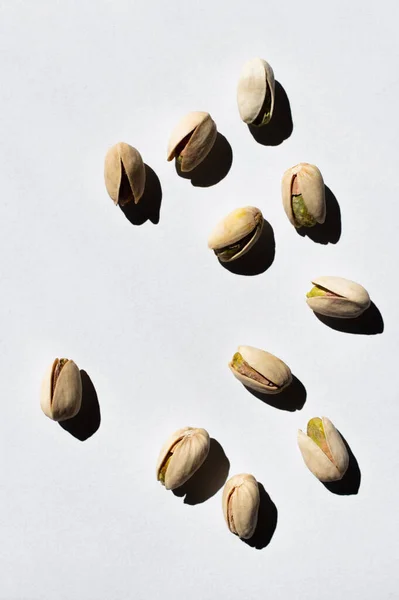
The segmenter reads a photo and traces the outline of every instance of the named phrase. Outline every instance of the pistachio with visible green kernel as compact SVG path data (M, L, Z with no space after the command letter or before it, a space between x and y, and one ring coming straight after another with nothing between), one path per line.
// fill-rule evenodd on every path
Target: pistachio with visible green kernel
M298 432L298 444L306 465L313 474L322 482L340 481L346 472L349 464L349 454L341 436L331 421L325 417L320 418L316 417L307 422L307 435L300 430Z
M55 421L63 421L74 417L79 411L81 407L82 395L82 383L79 369L75 363L71 360L63 358L57 359L49 366L42 382L40 402L42 409L46 416Z
M104 175L106 188L110 197L116 205L124 206L132 201L137 205L144 193L146 177L145 165L140 154L135 148L124 142L120 142L111 147L108 151L105 158Z
M292 374L288 366L281 360L272 354L268 352L249 346L239 346L231 361L228 366L236 378L244 385L258 392L265 394L278 394L292 382Z
M199 428L186 427L176 431L166 442L162 448L158 460L156 470L158 480L164 485L167 490L172 490L181 486L198 470L205 460L209 452L210 446L210 438L208 433L205 429Z
M258 58L254 58L245 63L240 74L237 91L237 101L240 117L245 123L260 127L269 123L272 117L273 113L275 97L275 83L273 71L271 67L265 60Z
M324 276L316 278L312 282L314 287L307 293L307 303L313 311L322 315L330 317L345 318L355 318L361 315L370 306L371 302L368 292L359 284L349 280L340 277L330 276Z
M240 474L234 476L227 481L223 489L222 504L225 520L230 531L243 539L250 539L253 535L257 526L260 501L259 485L253 475L247 474Z
M326 215L325 190L324 182L321 174L318 168L314 165L306 163L301 163L289 169L284 173L282 181L282 196L284 209L292 225L297 228L304 227L312 227L318 223L324 223Z
M197 111L189 113L183 117L173 131L169 141L167 153L167 160L170 161L176 158L180 166L181 172L187 172L191 171L195 168L204 160L211 150L216 140L217 134L217 127L210 115L206 112Z
M213 250L218 258L222 262L230 262L237 259L247 252L255 243L259 238L261 234L264 222L263 216L259 208L248 206L233 211L218 224L212 232L208 239L208 247Z

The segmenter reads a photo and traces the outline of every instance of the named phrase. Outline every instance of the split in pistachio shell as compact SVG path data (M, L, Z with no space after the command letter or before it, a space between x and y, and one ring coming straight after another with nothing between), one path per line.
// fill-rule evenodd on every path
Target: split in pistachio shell
M281 360L272 354L268 352L249 346L239 346L237 351L234 355L229 367L237 379L246 386L260 393L267 394L278 394L292 382L292 374L288 366Z
M282 181L282 196L284 209L290 221L296 228L305 227L312 227L318 223L323 224L326 216L325 187L323 178L318 168L314 165L306 163L301 163L289 169L284 173Z
M310 420L307 427L307 435L300 430L298 432L298 444L306 465L313 474L322 482L331 482L341 480L347 470L349 463L349 454L340 434L330 420L325 417L319 418L317 417Z
M42 383L40 404L43 411L49 418L55 421L63 421L74 417L80 410L82 398L82 383L79 369L75 363L71 360L62 358L56 360L49 366Z
M111 147L108 151L105 158L104 175L106 188L110 197L116 205L124 206L132 201L136 204L139 202L144 192L146 177L145 165L139 152L133 147L123 142L120 142Z
M208 432L201 428L185 427L177 431L167 440L162 449L159 456L156 470L157 474L157 479L164 485L167 490L172 490L181 486L198 470L205 460L209 452L210 444L210 438Z
M213 250L218 258L222 262L230 262L240 257L244 254L253 246L260 236L264 222L263 216L259 208L248 206L235 210L222 220L214 229L208 239L208 247Z
M314 286L307 294L307 303L313 311L322 315L330 317L345 318L355 318L359 316L369 307L371 302L368 292L359 284L349 280L340 277L330 276L324 276L314 279L312 282Z
M192 112L183 117L173 131L169 141L167 155L167 160L170 161L175 158L179 161L181 172L187 172L191 171L201 163L209 153L215 143L217 135L217 128L215 123L208 112Z
M257 126L262 126L269 123L273 114L275 95L275 82L272 67L264 60L257 57L246 62L243 67L239 79L237 91L237 100L240 116L245 123Z
M240 474L234 476L227 481L224 487L222 499L222 503L225 520L230 531L243 539L250 539L253 535L257 525L260 500L259 487L255 478L249 474Z

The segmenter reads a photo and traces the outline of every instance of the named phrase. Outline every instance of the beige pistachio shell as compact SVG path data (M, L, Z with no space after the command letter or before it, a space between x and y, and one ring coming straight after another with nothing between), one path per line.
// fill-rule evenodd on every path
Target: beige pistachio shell
M251 206L246 206L235 210L225 217L213 230L208 239L208 247L214 251L222 262L230 262L240 257L250 249L260 237L264 221L262 213L258 208ZM232 247L230 252L222 252L223 249L227 249ZM242 245L239 241L243 241Z
M215 123L208 112L191 112L183 117L173 131L168 144L167 157L168 161L181 157L180 167L182 172L189 172L199 165L205 158L212 148L216 140L217 134L217 128Z
M165 486L167 490L172 490L181 486L198 470L205 460L209 452L210 444L210 438L208 433L205 429L199 428L186 427L176 431L166 442L162 448L158 459L156 471L158 480Z
M64 359L56 359L48 368L42 382L40 402L43 412L51 419L55 421L63 421L74 417L80 410L82 398L82 384L80 372L77 366L72 360Z
M237 102L241 120L248 124L254 124L257 120L264 108L267 90L270 104L269 116L265 118L264 122L260 121L259 125L268 123L272 116L274 107L275 91L275 83L273 71L271 67L265 60L258 58L254 58L245 63L240 74L237 91Z
M311 281L315 287L307 294L307 303L313 311L322 315L330 317L345 318L355 318L361 315L370 305L371 301L368 292L359 284L344 278L332 276L321 276Z
M227 481L224 487L222 499L223 512L225 520L230 531L243 539L250 539L253 535L257 526L260 497L258 484L255 478L249 474L240 474L234 476Z
M297 228L304 226L311 226L317 223L324 223L326 215L325 188L323 178L319 169L314 165L306 163L301 163L289 169L284 173L282 181L282 196L284 209L292 225ZM301 194L304 206L299 209L296 216L294 213L292 196L294 192L296 194ZM295 188L293 192L294 180L295 182Z
M132 201L136 204L139 202L144 192L146 178L145 165L139 152L133 147L123 142L120 142L111 147L108 151L105 158L104 175L106 187L109 195L115 204L123 206Z
M347 470L349 463L349 457L347 449L339 433L331 421L327 417L322 417L321 422L324 433L321 431L318 437L319 445L310 437L299 429L298 434L298 444L306 465L313 474L322 482L331 482L341 480ZM320 420L316 418L311 420L309 424L315 420Z
M236 378L244 385L258 392L265 394L278 394L292 382L292 373L288 366L281 360L272 354L268 352L249 346L239 346L231 361L228 366Z

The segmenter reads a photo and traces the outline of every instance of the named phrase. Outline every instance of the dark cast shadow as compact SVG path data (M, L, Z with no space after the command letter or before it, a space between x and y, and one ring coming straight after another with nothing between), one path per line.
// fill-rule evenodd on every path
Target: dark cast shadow
M160 212L162 197L162 190L159 178L150 166L145 163L146 179L144 192L138 204L136 204L132 201L120 207L128 220L134 225L141 225L149 220L154 224L158 224L160 219Z
M191 180L191 184L196 187L210 187L217 184L226 177L232 165L233 157L232 149L230 144L224 136L218 132L213 146L209 153L201 163L196 168L189 172L182 172L179 161L175 160L175 166L177 174L182 178Z
M173 491L174 496L184 497L184 504L193 505L205 502L218 492L223 486L227 479L230 467L230 463L221 445L213 438L211 438L209 453L205 461L202 465L187 482Z
M370 307L357 318L346 319L329 317L314 312L315 316L324 324L334 330L346 333L362 335L374 335L383 333L384 329L384 322L381 313L375 304L371 302Z
M358 494L361 481L361 473L358 462L345 438L339 432L348 451L349 457L349 463L348 468L344 476L340 481L327 483L323 483L327 490L336 495L354 495Z
M231 262L219 262L224 268L232 273L240 275L251 276L257 275L266 271L273 263L275 256L275 240L273 228L268 221L264 220L262 231L260 237L249 251L241 257Z
M277 508L262 484L258 483L260 497L260 501L257 526L253 536L247 540L241 540L246 544L259 550L267 547L270 543L275 531L277 525L278 515Z
M100 428L101 419L100 408L96 391L94 386L88 374L84 370L80 370L82 385L82 401L79 413L75 417L58 423L62 428L80 441L85 441L95 433Z
M307 394L306 389L300 380L294 375L291 384L281 392L277 394L263 394L252 389L244 385L246 390L264 403L274 408L290 412L302 409L306 401Z
M326 218L324 224L317 224L313 227L296 229L298 234L303 237L307 236L316 243L327 245L328 243L335 244L340 240L342 230L341 213L337 199L329 187L325 185Z
M248 125L249 130L255 140L260 144L266 146L277 146L290 137L293 130L293 124L290 103L287 95L282 85L276 79L275 84L275 100L273 114L270 122L266 125L259 127L252 125Z

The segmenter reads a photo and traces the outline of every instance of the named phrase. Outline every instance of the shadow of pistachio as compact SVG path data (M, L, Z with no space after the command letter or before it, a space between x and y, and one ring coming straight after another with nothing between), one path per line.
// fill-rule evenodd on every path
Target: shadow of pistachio
M307 237L316 243L327 245L328 243L335 244L340 240L342 229L340 208L337 200L335 196L328 186L325 186L326 216L325 222L322 224L317 224L313 227L305 228L300 228L295 231L302 237Z
M278 515L277 508L262 484L258 482L258 486L260 497L260 501L257 526L253 536L247 540L241 540L246 544L259 550L267 547L270 543L274 534L277 525Z
M348 468L344 476L340 481L327 483L323 483L327 490L336 495L357 495L360 487L361 479L361 473L358 462L345 438L339 432L348 451L349 457L349 463Z
M374 335L383 333L384 329L384 323L383 318L379 310L375 304L371 302L370 307L357 318L345 319L329 317L316 313L314 313L318 320L330 328L345 333L364 335Z
M95 433L100 428L101 419L100 408L96 391L94 386L88 374L84 370L80 370L82 385L82 401L79 413L74 417L59 423L60 426L78 440L85 441Z
M200 164L196 168L189 172L182 172L179 162L175 159L175 166L177 174L182 178L191 180L191 184L196 187L210 187L217 184L226 177L232 165L233 158L233 154L231 146L227 140L222 134L218 132L216 138L215 142L210 152Z
M159 178L150 166L145 163L146 179L144 192L138 204L136 204L132 201L120 207L126 218L134 225L141 225L149 220L154 224L159 224L162 196L162 190Z
M266 271L273 263L275 256L275 240L273 228L268 221L264 220L262 231L260 237L250 250L241 257L231 262L223 262L219 260L220 265L230 272L239 275L252 276L260 274Z
M230 467L230 463L221 445L213 438L211 438L209 454L202 465L187 482L177 489L173 490L173 494L178 497L184 497L184 504L193 505L205 502L218 492L223 486L227 479Z
M252 389L244 385L245 389L251 394L266 404L276 409L292 412L302 409L306 401L307 394L306 389L300 380L294 375L291 384L281 392L277 394L263 394Z
M269 123L261 127L257 127L253 125L248 125L249 130L255 140L260 144L266 146L277 146L290 137L293 130L293 124L290 103L287 95L282 85L276 79L275 84L275 100L273 114Z

